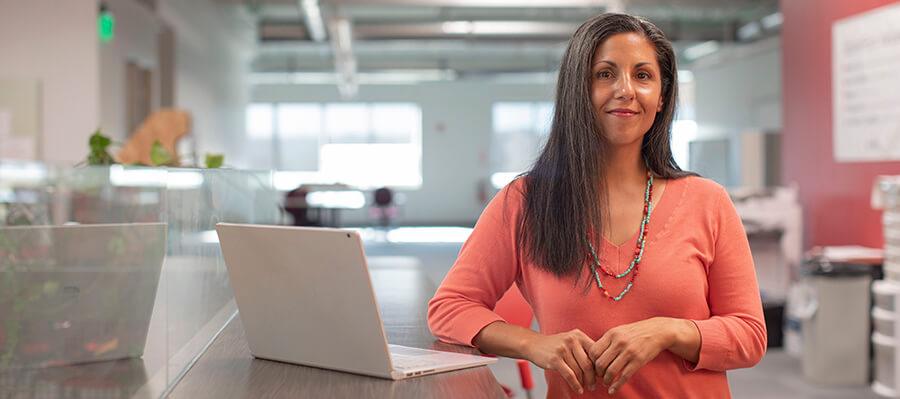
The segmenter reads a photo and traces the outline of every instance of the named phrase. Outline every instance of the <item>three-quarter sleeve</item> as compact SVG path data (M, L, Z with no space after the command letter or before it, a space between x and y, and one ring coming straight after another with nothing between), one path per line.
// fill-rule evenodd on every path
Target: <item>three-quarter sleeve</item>
M447 342L472 346L472 340L489 323L505 320L493 311L496 303L518 277L521 266L516 243L516 227L522 199L520 178L508 185L495 196L482 213L472 233L463 246L457 260L443 281L429 304L427 320L432 333L440 339Z
M703 320L693 320L701 334L701 346L698 364L685 363L690 370L703 369L721 371L752 366L759 362L765 354L767 342L767 334L755 270L746 232L734 206L725 190L721 188L716 208L713 212L716 220L712 224L714 243L713 258L708 268L708 300L711 318Z

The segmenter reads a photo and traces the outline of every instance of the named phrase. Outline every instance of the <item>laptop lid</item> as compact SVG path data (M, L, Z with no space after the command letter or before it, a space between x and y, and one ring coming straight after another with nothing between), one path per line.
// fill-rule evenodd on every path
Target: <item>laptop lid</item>
M28 367L59 365L136 357L143 354L166 247L166 223L129 223L84 225L0 227L0 321L0 370Z
M385 335L376 303L360 237L356 232L335 229L248 225L220 223L216 226L231 282L250 350L255 357L387 378L391 378L391 364Z

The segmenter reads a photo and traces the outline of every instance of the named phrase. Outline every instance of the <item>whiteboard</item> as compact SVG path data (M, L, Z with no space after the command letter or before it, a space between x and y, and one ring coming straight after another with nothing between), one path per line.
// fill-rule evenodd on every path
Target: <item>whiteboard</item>
M900 4L893 4L861 14L836 21L832 26L832 85L834 157L839 162L850 162L900 160Z

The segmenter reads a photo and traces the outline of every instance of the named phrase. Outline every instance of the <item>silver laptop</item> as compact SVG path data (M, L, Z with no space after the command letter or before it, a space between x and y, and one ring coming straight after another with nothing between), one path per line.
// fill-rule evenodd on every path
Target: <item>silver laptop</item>
M496 359L464 354L388 345L374 294L361 240L357 232L348 230L275 226L245 225L219 223L216 227L237 304L251 353L254 357L397 380L401 379L493 363Z
M143 354L166 247L166 223L129 223L83 225L0 227L0 344L0 370L61 365L136 357Z

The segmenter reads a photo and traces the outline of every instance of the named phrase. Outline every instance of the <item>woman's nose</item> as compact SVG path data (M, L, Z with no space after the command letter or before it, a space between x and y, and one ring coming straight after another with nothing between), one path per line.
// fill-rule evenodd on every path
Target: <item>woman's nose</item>
M615 93L616 99L626 101L630 100L634 98L634 90L631 77L626 74L624 74L618 79Z

